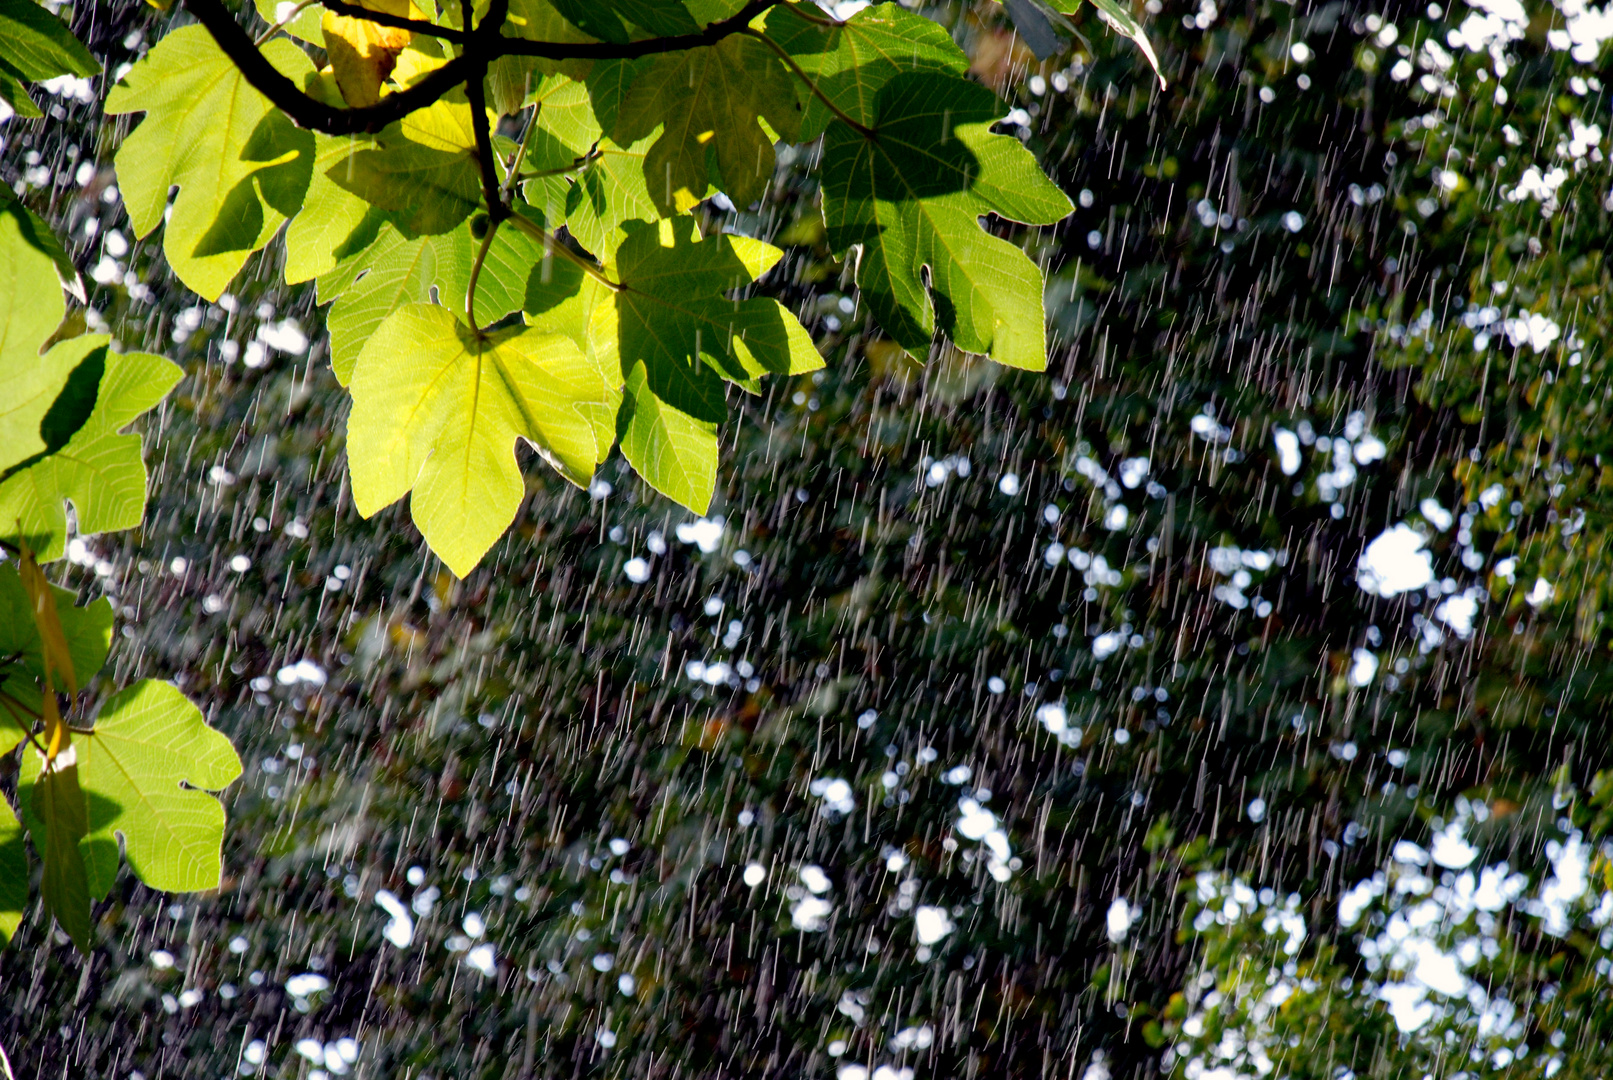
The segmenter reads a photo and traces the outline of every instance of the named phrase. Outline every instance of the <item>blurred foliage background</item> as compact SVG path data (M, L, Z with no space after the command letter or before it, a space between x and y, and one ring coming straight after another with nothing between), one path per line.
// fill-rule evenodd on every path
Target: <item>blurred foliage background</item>
M75 546L68 584L114 599L122 618L107 685L150 674L177 680L240 750L248 775L228 793L225 888L178 902L128 878L97 913L104 942L86 962L34 917L0 960L0 1038L21 1075L286 1077L905 1076L1601 1076L1609 1069L1608 646L1608 216L1606 15L1575 0L1552 7L1149 0L1142 14L1170 85L1161 92L1138 51L1084 12L1074 51L1038 64L992 2L925 9L963 41L1016 128L1079 205L1073 218L1026 241L1046 269L1054 361L1047 376L1008 372L940 346L919 366L881 337L823 247L810 150L781 149L777 180L758 209L706 208L712 225L799 245L766 283L817 334L830 368L734 404L712 517L697 523L610 462L587 494L534 467L518 525L464 582L430 559L401 506L362 521L344 487L343 412L312 291L280 285L276 245L254 260L227 304L193 307L152 244L132 243L109 162L127 123L101 115L104 80L58 85L47 120L0 124L2 178L62 229L92 288L93 323L184 364L188 377L146 429L153 495L144 529ZM81 6L73 26L112 72L144 50L170 16L126 3ZM1399 525L1416 585L1368 592L1357 580L1364 549Z

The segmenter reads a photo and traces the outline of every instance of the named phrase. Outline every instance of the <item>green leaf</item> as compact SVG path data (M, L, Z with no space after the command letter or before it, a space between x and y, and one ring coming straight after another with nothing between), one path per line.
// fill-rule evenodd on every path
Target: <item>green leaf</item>
M624 148L609 140L599 141L596 156L578 173L565 198L565 220L569 232L586 249L603 261L612 261L626 234L622 226L631 221L655 222L661 214L651 198L645 182L645 157L652 143L650 137ZM532 200L532 184L528 184L527 199Z
M110 602L103 597L82 608L74 604L75 593L52 585L58 619L66 640L68 656L81 685L89 682L104 664L111 643L113 612ZM44 679L44 668L42 643L34 623L31 604L15 563L0 564L0 656L20 655L19 665L34 679ZM0 731L11 722L0 715Z
M479 326L485 327L526 306L544 257L543 245L508 222L497 231L488 249L477 283L475 320ZM432 238L438 254L436 282L441 303L457 315L463 312L468 290L470 274L480 242L466 227L443 237Z
M632 224L612 266L625 288L613 297L617 318L617 342L624 376L638 362L646 364L648 385L658 397L697 418L719 422L725 415L723 378L753 389L764 374L798 374L820 369L824 363L801 323L774 299L732 299L726 294L746 286L766 273L783 254L778 248L745 237L721 235L702 240L692 239L687 218L653 225Z
M1109 26L1135 42L1143 52L1156 74L1161 89L1165 88L1167 84L1160 67L1158 58L1144 30L1128 10L1116 0L1088 0L1098 9L1100 16Z
M62 288L82 303L86 298L85 290L76 268L49 225L26 208L12 191L0 184L0 215L11 218L16 230L16 236L10 243L20 240L22 244L47 257L54 266L56 278ZM47 287L42 279L31 283L31 290L43 296Z
M525 160L525 169L531 172L573 168L601 138L602 130L596 119L586 84L560 76L550 76L541 81L531 96L539 108L536 120L538 126L530 140Z
M83 843L90 895L104 898L115 879L119 835L131 869L150 887L165 891L195 891L219 887L224 808L210 792L222 790L241 775L241 762L226 736L207 725L200 711L171 683L143 680L109 698L102 707L91 733L73 736L80 777L88 802L88 829Z
M47 448L39 426L65 386L77 361L58 346L48 358L40 358L40 346L51 335L66 311L51 258L31 239L38 221L15 201L7 203L0 195L0 474Z
M29 865L22 826L8 802L0 795L0 947L7 946L15 935L28 904L29 896ZM7 744L4 727L9 721L0 714L0 754L8 752L16 743ZM10 726L20 739L20 730Z
M42 117L43 113L28 93L21 80L15 77L8 66L0 62L0 101L4 101L16 115L25 119Z
M590 42L592 38L560 14L549 0L511 0L504 30L508 36L559 44ZM568 61L509 56L490 65L489 76L490 102L507 105L515 89L524 85L526 72L531 71L548 74L563 72L575 78L582 78L592 65L592 61Z
M596 119L603 131L610 132L616 128L622 103L639 72L649 66L652 60L642 58L635 60L613 60L597 62L587 73L585 82Z
M68 760L71 751L61 755L28 784L32 816L39 826L29 828L44 863L41 892L46 907L81 953L89 953L93 939L87 871L79 843L88 831L88 816L85 795L80 786L78 766Z
M107 97L108 115L144 111L147 117L126 137L116 156L118 178L134 231L147 236L162 222L170 188L180 187L165 228L163 250L173 270L188 287L210 301L218 298L252 252L265 245L286 218L297 211L308 185L314 151L313 135L297 128L249 85L203 27L192 24L169 32ZM311 62L295 44L280 37L261 50L276 68L300 85L313 70Z
M86 77L100 73L100 65L57 16L31 0L0 0L0 59L20 78L27 81L39 81L65 74Z
M628 374L621 435L622 454L645 481L659 492L701 515L708 509L714 489L718 454L717 423L698 419L662 401L648 386L646 366L641 362L633 365Z
M787 141L793 141L801 128L795 78L768 46L748 36L733 35L712 46L656 56L641 69L622 100L612 135L617 144L627 146L663 129L645 157L643 170L650 197L665 216L689 209L704 198L714 179L708 168L708 151L717 163L722 188L738 206L745 206L759 199L773 174L776 161L772 138L759 122L764 120Z
M431 548L459 577L468 574L513 520L525 490L515 453L517 438L529 442L570 481L585 485L604 452L581 405L608 406L620 378L594 364L566 336L523 328L484 336L475 334L445 308L417 303L400 308L383 322L361 352L352 379L353 408L348 422L347 443L355 505L366 518L412 491L411 513Z
M594 38L619 44L629 41L632 36L630 27L637 27L653 38L695 33L700 28L681 0L551 0L554 8L568 21Z
M373 245L328 276L320 278L317 287L321 302L336 298L326 320L330 341L332 368L340 384L348 385L360 351L386 316L405 303L429 301L431 288L437 278L437 250L429 237L407 239L391 226L384 226Z
M481 183L469 106L441 100L386 129L376 138L374 148L359 151L328 169L326 175L337 184L375 206L391 212L393 220L409 235L432 235L448 232L481 206Z
M323 47L322 21L323 8L316 3L302 10L282 28L283 32L294 38L316 46ZM255 6L260 17L271 26L281 22L281 12L288 14L297 7L297 0L255 0Z
M333 370L341 384L348 385L360 351L382 321L403 304L431 301L433 286L444 305L462 313L471 269L479 244L466 225L444 235L406 239L393 228L384 225L375 244L318 282L321 301L336 297L327 319ZM525 306L542 270L542 247L508 224L496 233L477 283L477 322L484 327Z
M767 34L787 51L834 107L864 126L872 126L878 119L876 100L880 88L902 72L930 72L963 76L970 62L945 29L924 16L889 3L864 8L844 24L828 25L802 17L793 6L783 5L768 11ZM797 88L804 111L800 139L817 139L835 117L834 112L804 84Z
M139 435L119 432L161 400L179 380L182 370L163 358L141 353L118 354L104 352L105 368L90 417L60 450L0 481L0 536L25 539L43 562L62 556L66 540L65 500L74 503L78 536L138 526L144 513L147 477ZM79 357L107 347L108 337L92 335L61 342L55 349L70 349Z
M597 355L616 354L632 402L622 434L623 453L651 486L699 513L708 507L715 481L715 425L726 416L724 379L755 391L763 374L800 374L822 367L822 360L801 323L774 299L732 299L727 295L765 274L783 254L777 248L743 237L725 236L694 240L689 218L630 225L610 269L620 277L622 291L604 294L589 326Z
M92 414L105 364L104 339L81 337L58 343L42 357L24 357L0 375L0 392L11 393L19 404L15 411L0 411L0 482L63 449ZM1 525L0 536L10 535Z
M895 75L876 95L872 138L837 120L825 135L822 170L823 206L828 242L837 252L861 245L856 280L883 329L910 353L925 354L938 324L964 351L984 354L1007 366L1040 371L1046 367L1042 274L1019 248L984 231L978 221L989 213L1027 224L1052 224L1073 209L1068 199L1042 172L1033 156L1015 138L989 134L990 125L1008 111L988 89L949 75L916 73ZM930 288L936 295L940 319L931 303Z
M354 139L314 133L314 157L308 189L300 210L288 225L286 236L285 280L289 285L306 281L332 271L343 258L363 250L375 240L387 215L332 179L332 174L341 172L356 154Z

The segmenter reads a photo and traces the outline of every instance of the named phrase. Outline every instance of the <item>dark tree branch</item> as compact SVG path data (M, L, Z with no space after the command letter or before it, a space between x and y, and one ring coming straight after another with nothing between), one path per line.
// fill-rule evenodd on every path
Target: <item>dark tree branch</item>
M489 234L506 216L507 208L500 195L487 114L484 83L487 71L487 63L484 59L468 76L465 83L466 94L471 110L471 116L483 192L490 219ZM509 0L494 0L482 25L495 27L502 24L507 14ZM472 5L471 0L461 0L464 21L469 24Z
M431 105L456 85L464 82L502 56L517 55L553 59L628 59L712 45L744 29L753 18L785 0L751 0L732 17L710 24L697 33L617 44L602 42L572 44L509 38L498 32L504 20L489 18L463 39L464 52L405 90L385 96L378 104L360 108L335 108L307 95L268 61L220 0L184 0L184 5L211 34L245 79L300 127L338 136L375 132L417 110Z
M336 14L366 20L382 26L406 30L456 43L463 43L471 36L464 31L426 21L416 20L372 10L355 3L348 3L343 0L319 0L323 7Z
M485 61L468 53L453 59L406 90L386 96L376 105L354 109L335 108L307 95L268 61L220 0L185 0L185 6L208 30L222 51L228 56L248 82L301 127L338 136L377 131L419 109L429 106L466 78L469 73Z

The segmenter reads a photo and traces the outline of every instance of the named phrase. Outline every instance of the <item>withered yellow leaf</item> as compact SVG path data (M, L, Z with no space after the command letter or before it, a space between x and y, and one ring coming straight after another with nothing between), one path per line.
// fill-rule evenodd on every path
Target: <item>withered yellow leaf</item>
M381 88L394 69L398 56L410 43L412 35L409 31L377 24L366 19L339 15L328 11L323 15L322 26L326 50L342 97L350 107L365 107L379 102ZM421 14L409 0L359 0L367 9L399 17L422 18Z

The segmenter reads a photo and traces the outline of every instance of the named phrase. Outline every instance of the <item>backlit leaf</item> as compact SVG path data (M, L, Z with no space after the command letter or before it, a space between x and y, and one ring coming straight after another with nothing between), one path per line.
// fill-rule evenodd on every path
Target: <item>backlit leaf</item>
M435 235L451 230L482 205L482 192L469 105L439 101L380 133L372 148L359 150L325 171L330 180L374 205L391 212L392 220L410 235Z
M113 614L110 602L104 596L83 607L74 605L74 592L53 585L49 588L55 599L56 614L73 668L80 680L88 682L104 664L111 642ZM18 664L32 681L44 678L43 646L31 613L33 603L15 565L8 562L0 566L0 656L19 656ZM8 722L0 717L0 731Z
M252 252L267 243L284 220L299 208L308 184L314 149L312 134L297 128L249 85L204 28L196 24L171 31L132 69L106 99L108 115L145 111L145 119L126 137L116 156L118 180L136 235L146 236L162 223L171 186L180 187L163 233L164 252L173 270L187 286L210 301L218 298ZM263 47L263 54L283 73L300 85L313 65L294 43L278 38Z
M18 929L29 900L29 865L22 825L4 796L0 796L0 947L8 945ZM20 732L0 710L0 753L8 752L16 742L7 743L8 734L20 737ZM7 726L12 728L11 732L6 731Z
M861 124L872 126L877 119L876 97L881 87L902 72L931 72L963 75L970 62L945 29L932 20L890 2L865 8L845 22L834 26L799 14L791 5L769 10L766 33L787 50L833 106ZM805 85L797 89L804 112L800 138L806 140L820 136L835 114Z
M300 210L287 226L285 276L288 284L310 280L335 268L342 259L362 250L375 240L387 215L337 182L331 174L341 174L360 147L352 139L316 133L314 159L308 188Z
M317 3L298 10L300 6L299 0L255 0L255 6L261 18L270 25L283 24L282 31L292 37L316 46L323 46L322 16L323 8Z
M758 200L776 167L773 140L758 121L764 120L787 141L793 141L801 125L795 78L765 43L735 34L713 46L657 56L640 69L622 101L612 135L619 145L629 145L662 129L644 159L643 170L650 197L664 215L686 210L705 198L709 187L715 182L741 207ZM721 181L708 172L708 152L716 160Z
M621 442L623 455L643 479L662 494L702 515L709 505L714 490L718 456L717 423L698 419L660 400L648 386L644 363L633 364L627 379Z
M353 367L363 346L385 318L403 304L431 301L433 287L442 303L462 315L471 269L479 243L464 224L444 235L407 239L387 225L373 245L319 282L320 300L336 297L327 318L333 371L344 386L351 380ZM484 327L525 306L534 277L541 276L542 247L508 224L495 235L477 283L477 322Z
M647 138L624 148L609 140L601 140L595 157L577 175L566 196L565 219L568 230L586 249L602 260L612 260L625 235L622 227L629 221L653 222L659 219L660 213L645 184L645 159L653 139ZM527 197L531 199L533 185L529 183Z
M355 506L368 517L412 491L410 512L432 549L458 576L467 574L511 523L525 491L516 456L516 439L526 439L570 481L586 485L599 455L592 424L578 404L608 405L620 378L591 364L574 342L561 335L523 328L479 337L444 307L416 303L400 308L385 320L361 351L351 385L353 400L347 439Z
M838 252L861 245L856 280L882 327L909 352L924 355L938 325L958 347L1015 367L1041 371L1046 365L1041 271L1019 248L982 230L978 219L989 213L1028 224L1050 224L1064 217L1073 207L1016 138L991 134L988 127L1007 111L988 89L946 74L916 73L895 76L876 94L873 138L837 121L826 132L823 155L823 207L829 244ZM939 299L932 307L931 288Z
M23 538L43 562L62 556L66 540L65 502L72 501L76 512L76 534L83 536L139 525L144 511L147 473L141 454L141 436L119 432L161 400L181 377L181 369L165 359L141 353L103 352L105 367L91 414L62 449L0 481L0 536ZM64 342L56 348L72 348L85 354L106 347L108 338L93 335Z
M551 0L554 7L565 19L594 38L617 43L626 43L632 37L631 28L636 27L651 37L666 37L696 32L700 27L681 0Z
M60 347L42 359L39 348L61 320L66 308L51 260L31 239L38 221L18 204L0 195L0 474L47 448L39 427L79 361Z
M217 798L208 792L222 790L241 775L241 762L226 736L207 725L200 711L174 685L156 680L143 680L109 698L101 708L91 733L74 736L80 781L88 803L88 827L83 845L90 894L98 899L108 893L116 872L119 835L131 869L151 888L167 891L192 891L217 888L220 878L220 852L225 813Z
M430 237L406 238L391 226L384 226L377 240L371 246L326 277L319 278L318 289L320 301L336 300L327 316L332 368L339 382L349 384L360 350L386 316L403 304L428 301L437 275L437 252Z
M42 117L43 113L28 92L22 81L14 77L6 67L0 64L0 98L16 115L26 119Z
M800 322L774 299L733 299L728 295L767 273L783 252L749 238L723 235L696 241L687 218L656 224L631 224L610 268L619 277L623 290L604 297L602 306L615 314L614 326L595 312L592 333L609 335L633 403L623 442L623 452L651 485L699 513L707 509L714 481L715 425L726 416L724 379L755 390L762 374L800 374L822 367L822 360Z
M87 871L79 843L89 830L86 800L80 785L79 768L66 753L50 764L26 787L31 801L31 817L38 825L29 829L44 861L41 891L45 906L80 951L87 954L93 939Z

